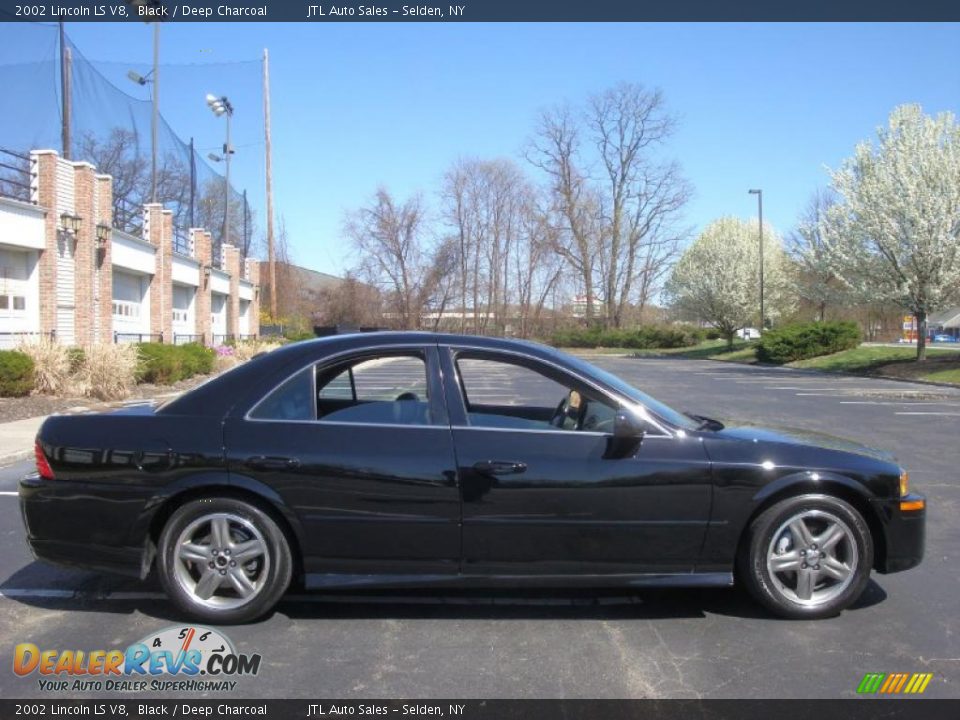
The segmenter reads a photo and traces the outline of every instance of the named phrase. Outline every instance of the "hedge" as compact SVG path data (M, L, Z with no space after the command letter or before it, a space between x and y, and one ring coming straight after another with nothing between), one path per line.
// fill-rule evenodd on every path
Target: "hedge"
M21 397L27 395L34 389L34 364L32 359L24 353L16 351L0 351L0 397Z
M213 369L215 354L213 350L196 343L177 345L154 343L141 343L139 346L140 356L137 374L137 381L163 385L169 385L198 374L209 374Z
M629 329L602 329L598 327L572 329L554 333L550 340L551 344L557 347L580 348L612 347L617 348L640 349L675 348L692 346L702 342L705 336L705 331L692 325L678 325L666 326L647 325Z
M789 325L773 330L766 331L758 342L756 354L758 360L765 363L780 364L839 352L857 347L861 341L860 329L856 323L849 321L838 321L834 322L818 322Z

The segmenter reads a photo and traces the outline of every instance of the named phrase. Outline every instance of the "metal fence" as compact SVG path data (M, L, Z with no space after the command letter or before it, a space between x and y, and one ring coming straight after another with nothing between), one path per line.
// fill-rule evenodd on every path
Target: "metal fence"
M114 339L114 343L129 343L158 342L162 343L164 337L162 332L158 333L124 333L115 331L113 334Z
M56 331L52 330L48 332L22 332L4 331L0 332L0 349L9 349L14 348L25 341L47 339L54 342L56 339Z
M179 345L191 343L203 343L203 336L199 334L174 334L173 338L174 340L174 344Z
M221 345L226 344L235 340L236 336L233 334L214 334L212 337L212 345Z
M25 202L31 202L31 187L32 175L29 155L0 147L0 196L14 199Z

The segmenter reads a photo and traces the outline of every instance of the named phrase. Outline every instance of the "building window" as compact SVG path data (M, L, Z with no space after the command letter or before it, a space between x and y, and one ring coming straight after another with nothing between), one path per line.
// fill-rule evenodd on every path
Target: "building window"
M19 295L14 295L2 294L0 297L0 310L11 310L15 312L24 312L26 309L26 300L25 296Z
M188 320L188 310L183 309L174 308L173 313L173 322L186 323Z
M113 316L119 318L139 318L140 314L140 305L137 303L127 301L113 300L112 304L113 310Z

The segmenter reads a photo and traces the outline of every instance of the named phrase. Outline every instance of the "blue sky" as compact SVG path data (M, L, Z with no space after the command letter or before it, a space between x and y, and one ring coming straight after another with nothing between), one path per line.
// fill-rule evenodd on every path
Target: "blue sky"
M873 24L337 24L173 23L162 28L161 63L256 61L267 46L271 62L276 212L285 219L295 262L323 271L340 273L354 261L340 231L344 212L365 203L380 184L402 197L420 191L430 198L450 164L459 157L512 157L519 160L539 110L562 101L575 102L624 80L660 87L681 124L668 149L694 185L695 195L686 212L687 223L698 229L720 215L751 216L757 207L748 187L764 188L764 215L782 232L790 230L814 189L827 183L825 166L836 167L859 140L869 138L897 103L918 102L929 112L960 112L960 25ZM174 68L162 89L162 112L180 136L195 135L200 148L215 148L222 140L222 127L202 105L206 91L229 94L236 104L236 184L249 190L256 206L263 208L261 120L255 63L232 70ZM149 63L151 30L146 25L69 23L66 30L89 59L117 62L117 69Z

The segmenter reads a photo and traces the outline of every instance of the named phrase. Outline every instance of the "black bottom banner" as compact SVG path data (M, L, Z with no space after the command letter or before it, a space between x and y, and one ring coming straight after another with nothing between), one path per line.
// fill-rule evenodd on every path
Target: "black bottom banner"
M953 720L960 718L960 700L926 700L918 699L775 700L374 700L285 700L281 699L217 700L63 700L54 702L31 700L0 700L0 719L88 717L115 720L131 718L225 718L321 719L350 717L413 718L450 718L470 720L532 720L561 718L565 720L671 719L744 720L854 720L871 718Z

